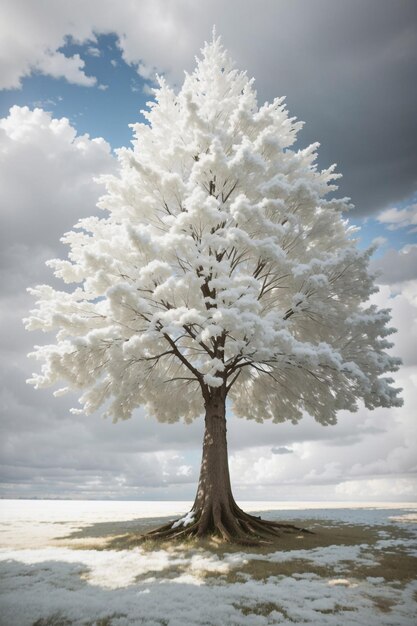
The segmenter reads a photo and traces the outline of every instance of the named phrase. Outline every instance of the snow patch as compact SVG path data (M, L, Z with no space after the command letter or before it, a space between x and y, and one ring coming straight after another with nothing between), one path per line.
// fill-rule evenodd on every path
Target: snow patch
M172 524L172 528L176 528L180 526L185 526L183 527L190 525L194 522L194 516L193 512L189 511L184 517L179 519Z
M76 550L54 547L20 550L10 548L22 533L30 536L32 525L29 503L21 503L14 511L20 522L15 526L12 514L3 520L3 528L7 522L14 528L15 536L8 534L9 547L0 551L0 575L2 579L0 626L30 626L38 620L60 615L63 624L66 618L75 626L107 620L114 626L136 626L141 623L147 626L193 626L229 624L233 626L268 626L274 624L302 624L306 626L413 626L417 607L413 597L417 590L417 581L402 586L389 584L381 577L356 578L355 571L357 563L373 563L367 543L357 546L330 546L307 550L277 551L266 556L241 552L218 555L204 550L179 547L168 550L145 551L141 547L130 550ZM299 559L305 560L304 570L291 576L269 576L264 580L253 580L249 573L239 574L239 569L253 559L279 563ZM102 521L113 510L114 517L133 519L132 509L145 503L92 503L85 503L84 522L94 522L89 506L96 509L98 520ZM53 502L39 503L32 504L32 510L37 511L40 525L42 504L50 511L52 519L58 522L65 518L64 529L76 523L77 507L72 503ZM394 512L359 509L361 523L380 524L383 518L388 525L393 523L387 518ZM411 549L411 539L398 540L389 535L378 541L380 549ZM309 570L310 564L332 567L332 577L321 576ZM228 583L225 577L232 570L241 578L236 584ZM192 512L187 512L179 521L184 526L192 522ZM332 516L329 509L319 512L326 519ZM166 503L153 503L156 512ZM262 503L252 503L252 511L258 506L262 510ZM182 503L168 503L173 510ZM270 511L269 517L276 517L280 512ZM378 606L389 606L389 611L379 610ZM336 513L349 517L346 509ZM300 515L311 515L311 511L303 510ZM43 515L47 523L47 513L44 508ZM32 546L38 540L32 536Z

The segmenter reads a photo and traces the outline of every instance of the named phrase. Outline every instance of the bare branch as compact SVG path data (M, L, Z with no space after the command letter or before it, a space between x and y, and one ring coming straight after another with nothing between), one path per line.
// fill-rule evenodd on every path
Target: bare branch
M199 382L203 385L203 378L201 374L188 360L181 352L177 346L175 342L166 332L162 332L163 335L168 342L172 347L174 353L179 359L194 375Z

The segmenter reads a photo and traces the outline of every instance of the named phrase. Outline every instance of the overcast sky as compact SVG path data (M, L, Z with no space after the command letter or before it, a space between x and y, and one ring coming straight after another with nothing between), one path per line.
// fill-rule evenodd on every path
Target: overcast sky
M21 321L33 304L25 288L40 282L55 282L44 261L66 253L58 239L81 217L93 214L100 189L93 177L115 169L114 149L130 143L129 123L141 120L140 111L151 97L155 72L165 74L170 84L181 85L184 70L192 71L195 57L214 24L240 69L255 77L259 103L285 94L290 113L305 122L299 145L320 141L320 166L336 163L343 176L338 193L351 197L355 207L348 219L361 226L361 247L377 238L381 245L372 262L381 273L376 303L391 308L397 332L393 351L404 363L396 378L403 389L404 407L341 414L337 426L322 427L307 416L300 424L256 424L230 417L228 433L232 481L237 499L408 500L416 499L417 311L417 133L416 122L417 98L417 4L411 0L314 0L206 0L203 4L187 0L162 1L82 0L3 0L0 16L0 188L1 480L0 494L4 497L61 497L173 499L193 499L201 456L202 419L192 425L157 423L138 409L132 420L114 425L96 415L87 418L69 414L76 397L54 398L50 390L36 391L24 383L34 367L25 355L44 338L25 332Z

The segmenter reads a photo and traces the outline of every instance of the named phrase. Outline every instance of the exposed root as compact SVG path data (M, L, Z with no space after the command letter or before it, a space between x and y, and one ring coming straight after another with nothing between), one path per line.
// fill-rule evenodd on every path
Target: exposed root
M210 536L219 537L226 542L240 545L251 546L270 544L279 539L285 533L310 534L315 534L311 531L291 524L268 520L246 513L239 508L234 501L225 506L218 503L214 506L206 506L203 511L192 512L191 523L187 523L186 518L174 520L143 535L141 540L148 540L165 541Z
M269 532L280 535L283 532L293 533L296 532L301 532L304 534L314 534L313 531L303 528L287 523L261 519L260 517L250 515L242 511L244 518L250 520L250 523L256 527L261 527Z

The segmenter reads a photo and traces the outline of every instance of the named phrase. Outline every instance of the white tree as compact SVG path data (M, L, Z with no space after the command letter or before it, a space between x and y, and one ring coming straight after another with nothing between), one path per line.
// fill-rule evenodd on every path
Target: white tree
M116 420L129 418L139 405L162 422L192 421L205 413L205 431L200 478L193 510L186 517L155 531L153 537L196 535L217 532L225 539L243 542L279 533L279 525L245 514L234 501L230 485L226 437L226 397L235 415L248 419L298 422L306 412L323 424L335 424L338 410L356 411L360 399L368 409L402 404L391 378L381 375L397 369L400 361L386 354L389 312L365 303L376 289L367 267L371 251L358 251L353 230L341 216L348 199L326 199L336 189L334 167L319 172L315 163L317 143L303 149L292 148L302 124L289 117L281 97L258 108L253 82L236 69L217 37L213 37L177 95L162 79L145 115L148 124L134 124L134 148L119 150L120 174L106 177L107 193L98 203L106 215L81 220L62 240L70 247L69 259L48 262L64 282L79 285L70 291L58 291L44 284L30 291L38 298L37 307L26 321L27 328L57 331L55 344L35 348L34 356L44 364L29 382L40 388L65 380L68 386L57 393L80 388L82 411L89 415L101 407Z

